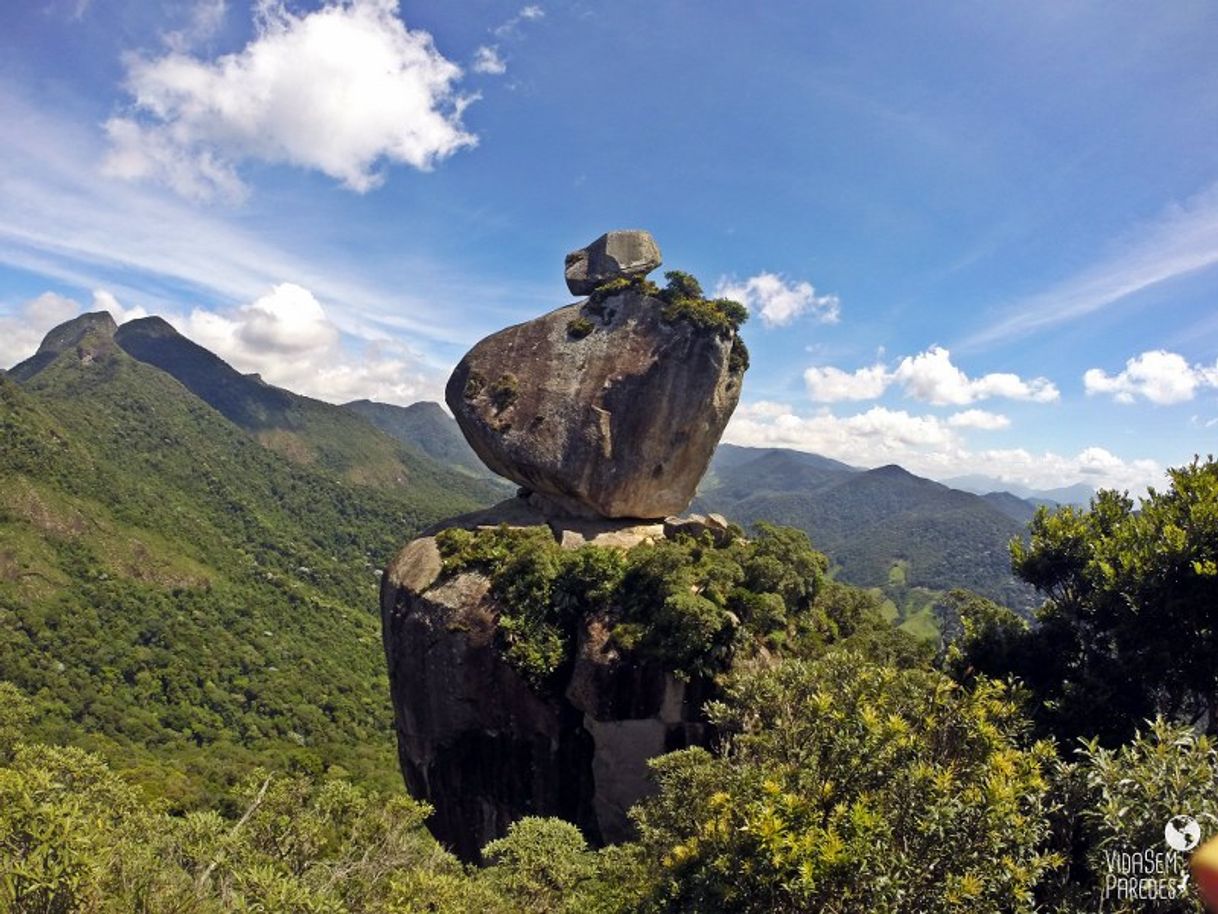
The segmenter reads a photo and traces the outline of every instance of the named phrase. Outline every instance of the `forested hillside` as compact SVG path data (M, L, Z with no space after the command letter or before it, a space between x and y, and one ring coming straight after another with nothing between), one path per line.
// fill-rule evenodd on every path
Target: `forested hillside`
M423 525L491 500L478 482L404 453L388 438L382 446L406 477L374 488L349 482L349 466L322 459L301 466L269 450L163 371L135 360L113 341L112 328L84 320L71 324L20 383L0 376L0 671L35 700L39 720L31 736L93 748L177 806L216 800L217 790L255 764L317 772L329 768L387 788L400 783L393 757L383 655L374 610L380 570L392 550ZM366 426L364 441L383 436Z
M916 476L894 465L863 471L819 456L783 449L758 449L721 445L701 486L696 506L721 513L742 525L764 520L800 528L832 559L842 580L862 586L882 588L902 620L922 634L933 633L932 609L942 591L962 586L1028 614L1035 600L1030 587L1017 581L1011 573L1008 544L1024 533L1026 520L1015 519L1011 504L997 505L980 497ZM1021 501L1029 519L1034 507Z

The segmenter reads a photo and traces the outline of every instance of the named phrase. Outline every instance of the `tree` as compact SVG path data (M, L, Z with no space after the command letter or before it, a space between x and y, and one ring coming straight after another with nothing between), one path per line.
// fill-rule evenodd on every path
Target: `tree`
M1109 491L1098 493L1088 510L1065 508L1050 512L1042 508L1030 524L1030 544L1012 543L1013 571L1045 596L1037 627L1017 636L999 623L978 634L970 654L977 667L991 674L1021 677L1036 698L1032 711L1045 730L1064 739L1097 736L1108 746L1129 739L1142 721L1157 716L1202 725L1213 733L1218 723L1218 585L1218 464L1211 458L1169 471L1171 485L1164 493L1152 489L1137 512L1128 496Z

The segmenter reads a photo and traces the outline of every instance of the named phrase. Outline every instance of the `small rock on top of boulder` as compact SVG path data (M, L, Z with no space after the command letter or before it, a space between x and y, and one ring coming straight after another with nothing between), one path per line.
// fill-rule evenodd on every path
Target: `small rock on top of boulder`
M604 234L587 246L567 255L565 263L565 275L568 288L575 295L591 295L599 285L617 278L643 277L661 265L661 254L658 246L649 232L642 230L616 230Z

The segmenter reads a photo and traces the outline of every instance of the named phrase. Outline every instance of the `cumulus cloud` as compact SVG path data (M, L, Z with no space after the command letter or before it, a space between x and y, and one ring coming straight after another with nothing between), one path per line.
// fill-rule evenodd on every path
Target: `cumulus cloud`
M1053 402L1061 398L1058 388L1045 377L1024 380L1014 373L997 372L971 378L951 361L950 351L942 347L934 346L924 352L904 357L892 371L881 362L849 373L830 366L810 368L804 373L809 395L818 402L876 399L894 384L900 385L906 396L935 405L945 406L966 405L989 398L1003 398L1041 403Z
M840 301L837 295L817 295L813 286L807 281L786 281L778 274L763 272L740 282L725 277L721 278L715 292L716 296L736 300L758 314L767 327L787 325L803 314L811 312L819 322L836 323L840 317Z
M383 182L385 163L402 163L424 170L477 140L461 126L462 110L474 97L458 95L453 88L462 70L437 51L428 32L409 30L397 15L397 0L334 0L305 15L292 14L283 4L265 1L257 7L255 38L241 51L207 61L177 50L156 58L128 57L126 86L134 101L134 113L110 119L105 126L111 145L103 171L125 179L157 179L190 198L239 197L247 190L236 172L240 161L254 159L318 170L357 192L366 192Z
M1088 395L1109 394L1119 403L1130 404L1141 398L1158 405L1168 405L1192 400L1199 390L1208 387L1218 387L1218 362L1212 367L1191 364L1181 355L1163 350L1152 350L1129 359L1124 370L1111 376L1101 369L1093 368L1086 371L1083 377L1085 389Z
M1090 446L1071 456L1049 452L1034 453L1020 448L971 450L959 431L963 428L978 428L995 421L979 410L969 410L944 420L932 415L921 416L877 406L857 415L837 416L825 410L809 416L799 414L787 404L762 402L739 406L723 439L742 446L785 447L821 454L857 466L872 467L895 462L918 474L935 479L977 473L1033 488L1052 488L1082 481L1097 487L1116 488L1142 494L1149 485L1162 486L1165 468L1152 459L1125 460L1098 446Z
M849 373L833 366L811 367L805 371L804 378L810 397L816 402L832 402L876 399L882 395L890 383L891 377L886 367L881 363Z
M23 303L10 315L0 315L0 366L11 367L35 353L45 335L56 326L81 314L86 309L75 299L48 291ZM120 304L113 294L105 290L94 290L89 311L109 311L116 322L120 324L131 319L147 316L141 307L127 308Z
M962 405L993 397L999 397L1045 403L1056 401L1061 396L1055 385L1043 377L1026 381L1011 373L992 373L972 379L951 362L949 350L936 346L924 352L903 359L893 374L894 380L900 383L908 396L936 405Z
M1007 428L1012 424L1007 416L980 409L969 409L954 414L948 417L947 421L948 425L954 428L971 428L981 430L999 430Z
M422 398L435 399L440 393L440 381L417 354L404 345L382 341L346 341L311 291L293 283L281 283L253 302L227 312L197 308L185 316L167 317L185 335L245 372L259 374L266 382L333 403L365 398L408 405Z
M472 67L475 72L491 75L502 75L507 71L506 63L500 55L497 46L481 46L476 50Z

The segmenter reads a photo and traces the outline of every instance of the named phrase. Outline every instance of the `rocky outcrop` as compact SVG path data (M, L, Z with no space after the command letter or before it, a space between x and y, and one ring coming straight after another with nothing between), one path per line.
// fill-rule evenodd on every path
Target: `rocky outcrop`
M479 342L459 363L448 383L445 397L465 436L484 463L495 472L548 497L569 513L616 518L663 518L686 509L739 398L743 371L730 359L736 335L711 332L688 321L667 319L663 301L631 289L600 301L574 304L499 332Z
M390 564L383 578L381 608L401 766L410 792L436 808L428 824L437 838L466 860L476 860L484 843L503 835L510 823L525 815L557 816L577 824L593 843L620 841L631 834L626 810L651 790L646 761L669 750L707 742L708 733L699 713L708 688L705 683L680 681L657 664L639 661L614 648L603 620L587 619L578 634L575 660L544 690L535 689L503 659L496 645L498 606L485 576L470 571L444 577L435 537L438 528L409 543ZM492 509L449 521L439 527L547 526L567 549L588 543L627 547L663 537L663 525L553 517L528 498L514 498Z
M528 682L504 656L504 631L519 631L519 618L498 603L490 579L479 571L444 569L436 536L443 528L543 527L564 550L590 545L627 549L664 538L690 535L726 544L734 532L721 517L675 517L687 508L739 397L748 355L735 332L746 313L738 304L705 300L694 278L674 273L663 293L643 278L661 262L658 247L646 232L611 232L566 259L568 287L591 298L493 334L477 344L458 364L447 385L446 400L468 442L489 469L523 486L521 494L489 510L450 520L408 544L387 567L382 583L381 609L401 767L411 793L436 808L428 827L467 861L523 815L556 816L577 824L594 844L629 838L628 809L651 790L647 762L656 755L708 739L701 711L709 686L700 680L678 680L662 663L629 653L610 637L612 608L589 609L577 623L565 612L561 661L547 667L543 683Z
M572 294L582 296L592 294L598 286L613 279L645 276L660 266L662 261L659 248L650 233L642 230L619 230L606 233L584 248L572 252L565 258L565 276L568 288Z
M73 347L87 347L90 340L94 345L103 344L113 338L118 327L108 311L96 311L82 314L56 327L47 334L34 355L11 368L7 375L18 381L27 381L56 359L58 355ZM89 361L92 357L90 353L82 350L79 354L83 361Z

